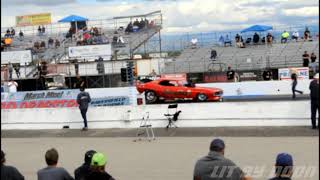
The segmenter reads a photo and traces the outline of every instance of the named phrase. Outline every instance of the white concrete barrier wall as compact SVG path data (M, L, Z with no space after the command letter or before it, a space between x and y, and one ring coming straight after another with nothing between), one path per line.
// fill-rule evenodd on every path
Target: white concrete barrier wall
M275 101L243 102L227 102L205 103L189 103L179 104L178 109L182 111L176 124L180 127L203 127L248 126L310 126L310 102L306 100L304 101ZM60 129L67 124L72 129L78 129L83 127L83 122L78 108L52 108L48 109L42 108L40 109L23 109L1 110L1 119L2 129ZM88 113L88 124L89 128L137 128L144 112L150 112L150 118L151 122L154 127L165 127L168 122L164 115L167 111L167 103L160 105L153 105L130 107L132 106L96 107L89 108Z

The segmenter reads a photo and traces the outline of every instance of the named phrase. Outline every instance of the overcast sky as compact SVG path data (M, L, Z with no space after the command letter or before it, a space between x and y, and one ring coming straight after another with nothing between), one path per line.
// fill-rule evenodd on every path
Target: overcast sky
M56 22L60 19L68 15L73 14L84 16L90 19L97 19L110 18L116 16L142 14L158 10L162 10L164 21L164 26L163 30L165 33L186 32L201 32L219 30L225 30L238 29L255 24L261 24L277 26L284 25L306 25L319 23L319 4L318 0L123 0L125 1L117 0L1 0L1 27L10 27L15 25L15 16L22 15L51 12L52 16L52 21Z

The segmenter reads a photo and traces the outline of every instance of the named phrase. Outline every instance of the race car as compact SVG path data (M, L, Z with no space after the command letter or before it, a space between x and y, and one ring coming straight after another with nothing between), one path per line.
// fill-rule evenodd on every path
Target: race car
M200 87L194 85L185 81L180 80L168 79L159 79L151 81L147 81L143 83L138 83L136 86L138 93L145 93L145 99L148 104L157 102L159 100L191 100L203 102L206 101L222 101L223 90L218 88Z

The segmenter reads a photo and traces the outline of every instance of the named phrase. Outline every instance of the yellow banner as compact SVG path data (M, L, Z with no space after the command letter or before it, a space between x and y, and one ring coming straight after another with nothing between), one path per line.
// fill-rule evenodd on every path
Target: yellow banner
M16 16L16 26L26 26L43 25L50 24L51 22L51 13L40 13L42 14L37 14L21 16Z

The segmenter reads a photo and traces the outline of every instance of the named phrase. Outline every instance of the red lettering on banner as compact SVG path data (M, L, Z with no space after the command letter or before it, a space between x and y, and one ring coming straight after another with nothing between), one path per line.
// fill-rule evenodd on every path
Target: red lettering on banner
M29 101L28 105L29 103L29 107L27 108L36 108L37 104L36 101Z
M67 100L58 100L58 107L65 107L65 102L66 104Z
M6 109L6 102L1 102L1 109Z
M9 102L6 104L6 108L4 109L16 109L17 107L17 103L15 102Z
M68 100L67 105L67 107L77 107L78 105L77 101L73 99L72 100Z
M29 108L29 103L25 101L23 102L21 102L19 106L19 108Z
M46 102L48 101L41 100L37 102L37 108L46 108L47 107L47 103Z

